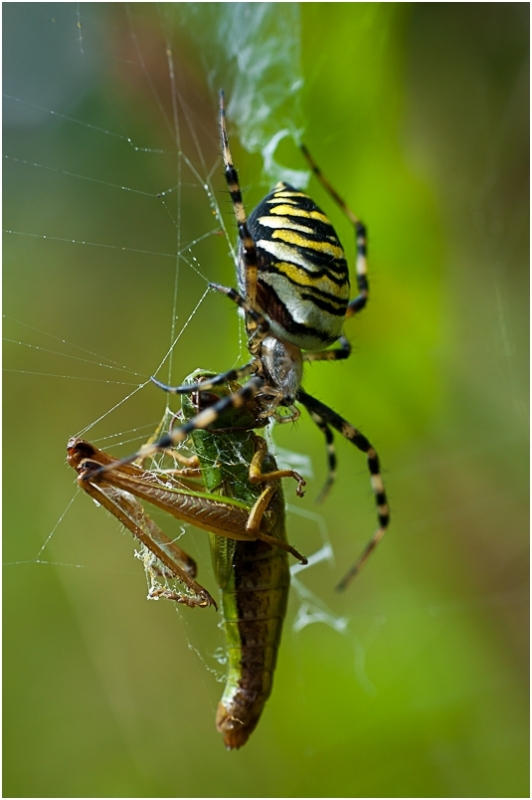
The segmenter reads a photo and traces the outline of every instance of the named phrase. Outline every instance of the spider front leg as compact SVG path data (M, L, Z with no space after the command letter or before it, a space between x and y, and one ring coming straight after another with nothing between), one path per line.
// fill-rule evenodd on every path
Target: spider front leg
M373 537L367 544L358 560L342 579L336 588L343 591L360 570L384 535L389 525L390 514L380 468L379 458L375 449L364 435L343 418L327 406L300 389L297 399L305 406L318 426L324 431L329 424L360 450L366 454L371 483L377 506L379 526Z
M253 377L237 391L224 397L212 405L201 411L193 418L177 428L160 437L157 441L144 445L136 452L124 458L112 461L87 471L82 479L89 480L97 476L151 456L159 452L173 448L177 444L186 440L189 434L194 430L206 428L214 422L226 411L231 408L239 408L250 402L259 392L265 383L261 377ZM186 392L195 390L194 384L189 384Z
M151 380L157 387L170 394L190 394L197 391L207 391L220 385L234 381L239 381L256 371L257 365L256 360L254 359L242 366L219 374L209 379L193 384L185 384L173 387L165 384L152 376ZM234 289L210 282L210 287L224 294L246 312L248 334L252 337L254 348L259 346L269 330L269 324L263 315L253 309Z
M209 287L225 295L235 303L241 309L245 312L246 326L249 341L248 346L254 354L270 330L270 325L266 318L250 304L249 300L242 297L237 291L232 288L211 282Z
M199 391L206 391L223 384L233 381L238 381L252 373L255 368L255 359L240 367L226 371L228 372L218 374L211 379L194 384L185 384L173 387L165 384L152 376L151 380L157 387L170 394L189 394Z
M234 166L229 144L226 123L224 92L220 89L219 98L219 113L220 131L225 178L230 194L237 223L241 249L242 265L242 283L245 287L246 299L251 308L256 308L256 303L258 272L257 251L249 230L237 172Z

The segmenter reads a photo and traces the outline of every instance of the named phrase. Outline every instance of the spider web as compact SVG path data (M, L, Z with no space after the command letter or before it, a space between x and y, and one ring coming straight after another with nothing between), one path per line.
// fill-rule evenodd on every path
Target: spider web
M126 454L146 440L160 422L152 410L163 407L167 420L171 412L163 395L155 403L150 374L175 383L199 365L222 370L246 361L245 341L234 308L208 290L208 280L234 285L233 219L221 175L216 116L216 87L224 85L236 159L240 153L236 132L246 151L260 155L264 183L281 178L305 186L308 172L280 166L277 150L291 143L293 153L302 128L297 99L301 85L297 5L288 6L290 25L280 25L269 4L247 5L243 15L236 4L161 6L154 12L134 6L107 7L67 4L59 6L19 6L8 11L11 28L31 41L20 60L16 36L8 48L4 103L7 132L4 165L10 196L5 215L5 263L22 264L34 293L44 292L40 305L28 300L15 277L5 305L6 363L16 394L36 393L45 400L31 423L41 430L60 427L65 441L73 431L112 453ZM74 606L75 582L67 575L69 567L91 572L117 584L129 573L138 581L138 573L124 565L123 554L97 534L95 544L81 551L72 543L89 500L76 494L63 504L45 480L40 491L46 500L46 514L33 520L30 542L9 542L9 565L53 565ZM365 650L349 623L306 585L305 574L295 565L292 588L292 629L295 635L313 623L324 624L347 639L359 683L368 693L373 690L364 668ZM289 504L288 530L305 529L305 553L311 552L309 567L315 571L334 564L334 553L323 517L307 504ZM177 608L189 644L210 672L222 680L223 645L202 644L206 626ZM195 533L185 537L185 547L199 563L204 580L209 556ZM311 475L309 460L279 446L278 461ZM59 452L56 432L40 442L39 453ZM230 346L212 350L218 325ZM240 25L241 53L234 53L231 32ZM92 526L110 528L101 509ZM252 207L263 192L247 193L247 207ZM49 426L49 413L62 418L62 425ZM172 525L163 515L155 515L163 530ZM318 583L335 583L330 569ZM66 487L73 478L63 471L61 479ZM185 534L185 526L177 526L176 538ZM275 437L291 443L283 431ZM176 39L176 26L187 34ZM35 63L43 67L36 81ZM203 54L196 64L190 53Z
M223 636L216 613L148 602L130 534L76 491L73 471L64 463L66 441L75 431L117 456L131 453L152 434L167 410L166 397L148 382L152 374L175 384L198 367L220 371L248 360L241 322L230 302L207 289L208 280L234 286L234 221L221 170L216 115L216 90L223 85L229 105L229 133L249 210L279 177L303 185L306 178L296 144L302 136L299 6L288 4L12 4L4 4L4 185L5 415L4 630L11 776L37 775L35 794L59 785L59 794L176 794L175 772L193 795L221 792L222 760L213 784L201 783L224 672ZM361 582L342 598L332 588L373 529L374 509L363 462L340 451L339 484L322 510L313 504L325 472L323 442L308 420L275 428L272 448L295 469L317 473L301 501L286 482L288 537L312 562L304 572L296 564L274 688L256 738L283 724L283 742L270 736L262 753L264 781L245 759L228 793L248 795L250 780L279 794L335 793L339 796L386 796L387 791L454 796L518 795L517 785L493 776L520 772L522 697L526 604L523 459L525 409L523 219L527 212L520 140L528 62L510 85L511 47L497 49L507 30L490 14L444 4L412 6L416 60L398 34L385 21L407 6L348 3L354 28L340 30L341 4L328 4L328 30L305 31L306 65L320 113L334 123L319 130L324 150L337 148L369 206L360 210L371 231L372 307L352 339L361 350L344 366L309 369L306 379L326 402L378 439L392 501L393 532ZM206 536L159 513L153 518L198 561L200 582L215 593ZM353 377L356 415L346 411L347 392L325 382L336 369ZM112 753L120 783L91 784L94 767ZM474 48L493 26L493 56L487 59ZM406 133L397 120L401 91L411 104ZM412 73L406 86L395 77L407 58ZM118 740L130 759L121 765L112 750ZM253 741L236 758L254 759ZM333 219L348 250L350 233ZM398 783L396 744L404 746ZM203 720L206 744L194 739ZM202 769L187 766L196 751ZM362 770L351 769L355 747ZM167 784L155 783L154 774L169 775Z

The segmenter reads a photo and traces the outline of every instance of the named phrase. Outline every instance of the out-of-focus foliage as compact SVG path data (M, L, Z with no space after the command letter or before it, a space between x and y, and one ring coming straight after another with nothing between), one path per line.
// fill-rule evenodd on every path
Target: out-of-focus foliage
M4 796L528 796L527 608L528 230L528 6L524 4L302 4L298 29L290 6L275 5L301 47L303 89L297 94L306 142L328 177L369 228L371 303L347 328L355 353L345 364L313 364L304 386L360 427L379 449L392 508L392 529L362 574L343 596L332 588L370 536L375 516L363 457L339 441L339 482L325 506L312 505L325 474L324 442L307 417L277 432L281 446L311 456L316 475L301 506L322 516L337 558L333 570L322 564L298 576L337 616L350 619L344 636L325 624L289 629L303 602L294 593L273 692L259 726L243 750L226 754L213 724L220 687L211 672L220 640L214 611L176 611L168 604L146 602L141 565L132 560L133 544L102 511L79 496L55 528L75 489L64 460L67 438L106 415L89 433L98 440L116 434L126 453L155 427L166 400L151 386L107 413L158 367L171 342L176 251L217 227L204 193L175 154L171 74L165 51L170 46L180 95L181 150L204 173L213 168L215 189L231 233L235 228L217 160L216 98L207 88L207 58L188 37L188 28L170 4L4 4L4 75L5 99L4 229L4 269L5 336L9 339L5 356L4 683ZM177 381L197 367L222 370L243 359L236 314L228 301L211 293L185 327L207 284L184 263L179 272L176 332L185 329L174 351L173 378ZM224 238L213 236L183 254L208 280L235 284ZM261 160L240 148L234 129L234 150L249 208L261 198ZM309 554L321 547L317 523L290 513L289 540ZM353 261L353 231L314 181L311 194L329 212ZM200 579L214 589L203 535L188 531L185 545L200 562ZM296 169L305 168L297 148L285 141L278 160ZM137 145L162 152L140 153L127 144L127 136ZM108 368L106 358L139 374ZM177 536L180 527L158 517ZM164 201L155 194L173 188Z

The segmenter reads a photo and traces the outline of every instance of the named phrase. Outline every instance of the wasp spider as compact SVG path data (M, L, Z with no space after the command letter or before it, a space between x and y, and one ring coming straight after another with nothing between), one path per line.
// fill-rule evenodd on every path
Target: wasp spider
M307 194L283 182L278 183L247 219L236 170L233 164L226 127L224 97L220 91L220 129L225 177L233 205L239 233L238 272L238 291L213 283L211 287L225 294L243 310L251 359L248 363L193 386L169 387L153 379L159 387L170 393L183 394L210 389L218 384L248 379L237 391L201 412L193 419L143 448L119 464L150 456L160 450L167 449L184 440L191 430L208 426L228 408L242 405L254 398L261 410L257 419L257 428L273 415L281 421L295 419L299 414L295 402L302 404L325 436L328 455L329 475L321 497L328 491L337 472L332 427L366 455L380 524L358 560L339 584L341 590L354 577L384 534L389 523L389 512L377 452L364 435L331 409L305 392L301 386L304 361L346 359L350 353L350 346L343 334L344 321L364 308L368 295L366 271L366 230L327 181L305 148L303 152L321 183L350 219L355 229L357 253L356 264L357 296L351 300L348 267L343 248L329 219ZM279 416L279 407L289 408L288 415ZM333 349L324 349L335 342L340 345Z

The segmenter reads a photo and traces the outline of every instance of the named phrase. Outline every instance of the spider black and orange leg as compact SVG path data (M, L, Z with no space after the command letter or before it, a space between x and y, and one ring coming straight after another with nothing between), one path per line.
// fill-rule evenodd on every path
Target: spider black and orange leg
M346 313L346 319L362 310L368 301L369 287L367 276L367 232L365 226L350 209L343 199L332 186L312 157L305 145L301 145L301 149L312 170L322 185L332 198L343 211L355 228L357 253L356 260L356 275L358 295L349 302Z
M327 406L300 389L296 399L305 406L316 423L319 417L321 423L319 427L324 431L325 426L331 426L360 450L366 454L371 483L377 506L379 527L364 549L360 557L338 584L337 589L344 590L360 570L372 552L383 537L389 525L390 514L380 468L379 458L375 449L364 435L362 434L347 421Z
M325 438L327 455L328 473L326 481L319 494L316 502L322 504L328 495L330 490L336 479L337 469L337 464L336 453L333 434L330 428L320 415L309 409L309 413L313 421L322 432Z
M332 350L314 351L308 351L303 354L303 360L306 362L321 361L329 361L344 360L350 356L352 349L349 342L345 336L340 336L338 339L340 346Z
M90 480L97 474L103 473L151 456L158 452L171 449L176 445L184 441L193 430L206 428L217 420L226 410L243 406L259 393L264 384L263 379L255 375L237 391L221 399L217 402L203 410L184 424L175 428L155 441L144 445L135 453L122 459L114 461L110 464L88 472L85 479ZM194 385L190 384L186 389L195 391Z
M226 124L224 92L220 89L219 98L219 111L220 131L225 178L233 205L240 240L243 275L245 288L246 300L249 306L255 310L256 304L258 273L257 253L256 247L249 230L237 172L234 166L229 144Z
M165 384L152 376L151 380L157 387L170 394L191 394L197 391L206 391L216 386L233 381L238 381L245 377L249 376L256 369L256 362L254 359L241 367L230 370L215 376L211 379L194 384L185 384L173 387Z

